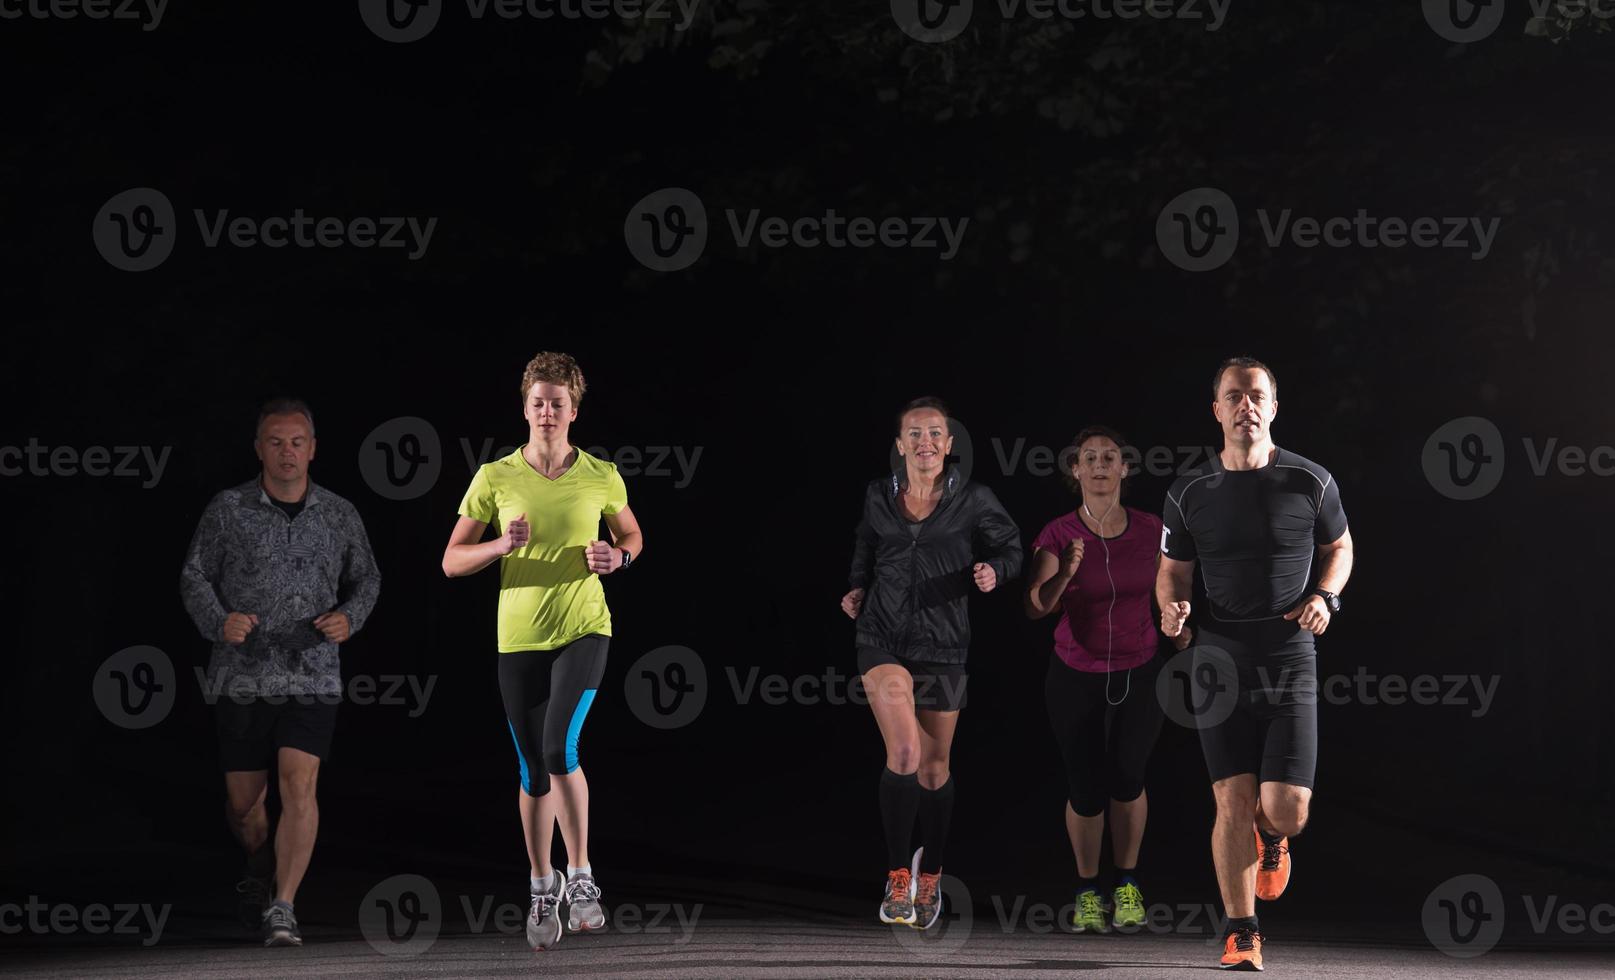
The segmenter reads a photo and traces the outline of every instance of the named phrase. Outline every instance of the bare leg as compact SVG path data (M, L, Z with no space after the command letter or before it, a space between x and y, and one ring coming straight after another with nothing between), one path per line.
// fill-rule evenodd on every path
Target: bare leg
M1267 833L1292 837L1299 834L1308 820L1312 793L1311 788L1295 785L1270 781L1260 784L1260 800L1255 818L1258 825Z
M320 762L317 756L290 747L282 747L278 754L278 762L282 807L275 846L277 860L276 883L276 899L291 903L309 864L317 835L319 814L316 799L316 787Z
M267 794L268 770L253 771L233 771L225 773L227 822L233 835L249 855L258 851L268 842L269 824L265 802Z
M559 796L557 815L567 856L567 863L576 867L589 865L588 845L589 789L583 770L579 768L570 773L562 775L551 774L552 796Z
M1212 851L1220 889L1226 915L1232 919L1255 915L1255 884L1257 859L1254 834L1252 829L1257 803L1256 775L1247 773L1228 777L1212 784L1217 811L1212 836Z
M518 804L531 865L530 873L533 878L545 878L552 869L551 858L554 830L556 825L559 800L552 778L550 791L539 797L529 796L524 789L518 788Z

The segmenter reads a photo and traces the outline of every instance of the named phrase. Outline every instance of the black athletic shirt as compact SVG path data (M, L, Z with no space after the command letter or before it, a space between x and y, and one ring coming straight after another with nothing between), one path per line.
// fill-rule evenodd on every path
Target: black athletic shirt
M1277 619L1294 607L1308 590L1316 547L1337 541L1348 528L1336 483L1325 468L1292 452L1278 448L1269 464L1253 470L1228 471L1217 456L1206 465L1180 477L1171 487L1164 505L1161 553L1178 561L1199 561L1213 619L1226 622Z

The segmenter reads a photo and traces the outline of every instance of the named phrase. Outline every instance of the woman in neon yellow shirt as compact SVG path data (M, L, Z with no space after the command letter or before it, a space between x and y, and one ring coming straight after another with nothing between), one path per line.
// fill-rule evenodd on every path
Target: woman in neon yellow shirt
M569 354L543 352L528 362L520 385L530 438L514 453L479 467L464 498L442 562L446 576L465 577L498 561L501 581L498 621L499 684L520 768L519 806L531 865L531 903L526 936L535 950L553 947L561 937L560 904L566 900L570 932L603 929L605 922L587 851L588 787L576 751L582 726L604 672L612 621L599 577L627 568L642 552L642 534L627 504L625 486L614 465L571 446L567 438L585 388L582 372ZM565 879L550 865L554 827L559 822L569 868ZM600 519L604 518L613 542L598 541ZM500 536L483 542L482 537L491 524Z

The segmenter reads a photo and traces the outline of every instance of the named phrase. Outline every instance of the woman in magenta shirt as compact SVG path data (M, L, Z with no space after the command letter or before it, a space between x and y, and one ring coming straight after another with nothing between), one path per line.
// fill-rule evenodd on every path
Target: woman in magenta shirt
M1123 455L1127 441L1112 429L1093 425L1083 430L1063 455L1069 485L1081 498L1075 510L1051 521L1033 541L1026 613L1034 620L1059 613L1045 686L1047 710L1065 764L1068 792L1065 821L1081 879L1072 924L1079 933L1142 926L1146 916L1135 873L1147 812L1144 778L1146 764L1162 723L1162 710L1154 689L1162 658L1156 656L1164 642L1152 604L1163 524L1156 515L1121 505L1122 488L1129 471ZM1117 879L1108 904L1098 879L1107 801ZM1187 634L1173 640L1181 650L1191 641Z

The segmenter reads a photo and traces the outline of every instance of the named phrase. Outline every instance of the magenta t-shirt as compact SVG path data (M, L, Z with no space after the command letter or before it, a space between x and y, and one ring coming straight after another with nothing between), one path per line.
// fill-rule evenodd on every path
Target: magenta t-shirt
M1056 654L1071 668L1089 672L1106 672L1108 642L1110 670L1126 669L1147 663L1157 650L1158 632L1151 605L1163 524L1156 515L1127 507L1128 524L1122 534L1103 541L1084 524L1074 511L1049 522L1032 543L1058 558L1068 544L1078 536L1084 540L1084 557L1062 598L1060 616L1054 633ZM1109 551L1109 578L1106 569L1106 546ZM1116 602L1111 610L1113 580Z

